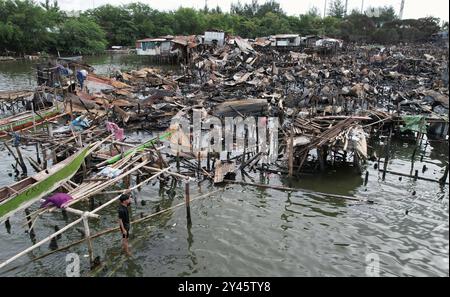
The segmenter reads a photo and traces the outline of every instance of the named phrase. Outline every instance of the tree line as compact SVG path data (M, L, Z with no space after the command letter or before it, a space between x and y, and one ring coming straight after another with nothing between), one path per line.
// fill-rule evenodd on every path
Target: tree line
M342 0L331 1L325 17L321 16L316 8L298 16L287 15L278 2L271 0L261 3L256 0L243 5L239 1L232 4L229 12L224 12L218 7L213 8L205 7L199 10L181 7L173 11L159 11L144 3L133 3L119 6L105 5L82 12L78 17L60 9L57 2L48 0L43 3L38 3L32 0L0 0L0 53L12 52L18 54L41 52L75 54L93 54L101 52L109 46L116 45L134 46L136 39L169 35L183 35L200 34L209 29L216 29L245 38L252 38L284 33L293 33L303 35L324 35L343 39L349 41L372 43L421 42L441 29L439 18L429 17L420 19L400 20L392 7L381 7L369 10L364 14L355 10L346 14ZM443 25L448 29L448 23Z

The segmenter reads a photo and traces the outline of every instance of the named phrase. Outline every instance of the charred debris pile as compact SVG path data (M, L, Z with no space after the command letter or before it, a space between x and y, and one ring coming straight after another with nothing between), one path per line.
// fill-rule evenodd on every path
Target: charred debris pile
M142 129L156 133L170 130L172 118L183 116L192 121L192 110L199 110L204 115L212 115L223 119L227 117L274 117L279 119L279 150L275 153L278 160L271 170L258 162L265 153L253 150L227 155L227 160L236 159L245 167L257 168L295 175L323 170L330 164L351 163L360 173L365 160L378 157L367 144L370 136L408 135L415 138L424 135L444 140L448 134L448 51L433 44L388 47L347 45L334 51L312 50L293 51L271 46L268 41L257 39L254 43L237 37L223 47L199 45L192 42L180 43L186 54L186 59L177 70L165 71L158 68L144 68L127 72L116 70L108 77L93 74L91 66L75 61L61 61L39 68L40 84L36 91L6 92L0 93L0 108L10 111L15 102L31 100L34 110L56 104L65 116L84 121L89 124L78 127L82 136L76 138L77 132L67 126L58 128L59 135L69 134L72 143L88 143L93 139L109 135L104 128L108 121L128 130ZM201 172L204 177L216 180L211 165L220 154L200 154L191 147L191 154L168 154L168 160L182 162L193 176ZM69 142L57 140L58 135L50 131L50 135L31 133L29 128L22 138L41 142L55 151L70 152ZM76 69L87 69L89 73L83 89L76 87ZM121 149L111 148L110 155L117 154ZM193 139L190 131L185 137Z
M342 48L324 48L295 51L273 47L265 40L257 39L253 44L236 36L233 43L220 47L207 47L188 40L178 40L187 58L178 70L166 71L149 67L127 72L116 70L108 77L95 74L90 66L74 60L53 61L38 67L38 88L0 93L0 137L4 147L16 162L12 166L19 181L0 189L0 218L10 230L9 216L24 209L26 218L22 226L27 226L33 245L0 264L0 269L48 242L54 246L53 250L34 258L39 259L87 241L91 268L98 267L91 240L119 229L114 227L91 235L88 220L98 219L100 211L118 200L125 191L138 191L146 184L159 181L160 189L172 197L182 180L185 186L185 202L148 214L141 213L131 224L137 224L184 205L186 209L187 225L191 225L190 202L221 192L223 187L191 199L188 183L210 181L216 184L233 183L285 191L307 191L303 189L254 183L250 172L271 172L291 177L323 171L330 166L349 165L355 167L355 174L361 174L366 160L372 160L385 179L386 173L448 184L448 164L440 180L428 179L413 171L415 158L424 137L448 143L448 51L432 44L387 47L346 45ZM395 136L412 138L416 144L410 173L393 172L388 169L391 139ZM80 217L61 229L55 226L55 233L37 242L34 227L40 217L57 209ZM84 226L82 239L62 247L56 246L60 234L82 222ZM199 142L201 132L208 133L208 126L201 125L198 120L212 115L220 127L213 144L208 140ZM56 191L71 198L66 204L32 208L34 202ZM145 129L154 135L149 141L131 141L126 132ZM371 203L375 202L366 198L313 192L318 196ZM227 121L230 117L232 128L242 121L248 124L227 139ZM81 88L76 80L80 68L89 72ZM372 140L382 139L384 149L377 155ZM262 129L252 126L251 117L264 124ZM221 148L213 152L200 149L217 145ZM88 201L82 210L74 207ZM37 174L30 177L29 165ZM184 126L174 119L185 119ZM30 147L37 153L31 157ZM235 179L240 172L242 181ZM28 154L22 151L27 144ZM101 197L109 197L106 203Z

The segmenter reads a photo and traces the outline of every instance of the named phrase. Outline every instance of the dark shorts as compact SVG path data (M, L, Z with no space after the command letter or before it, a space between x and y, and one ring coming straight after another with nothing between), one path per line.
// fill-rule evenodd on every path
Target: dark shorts
M128 239L129 238L129 234L130 226L125 225L126 234L122 234L122 236L124 239Z

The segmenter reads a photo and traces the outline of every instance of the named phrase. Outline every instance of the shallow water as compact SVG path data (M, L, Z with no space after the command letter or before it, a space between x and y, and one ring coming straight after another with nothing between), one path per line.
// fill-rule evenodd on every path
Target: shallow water
M87 247L84 243L36 261L30 261L35 257L51 251L48 243L0 271L0 276L65 276L67 264L66 257L69 253L76 253L81 258L81 275L88 276L365 276L371 256L380 258L380 276L449 276L449 187L430 182L387 174L384 182L371 161L365 166L369 172L368 185L364 186L365 171L359 176L352 167L328 169L325 173L293 180L273 174L251 173L252 179L245 177L245 181L299 188L298 192L287 192L236 185L227 185L225 190L191 202L192 227L186 226L186 212L184 206L174 209L133 227L130 240L133 257L127 258L120 254L120 233L111 233L93 240L95 256L100 256L103 268L90 272ZM134 194L136 198L132 206L132 219L173 206L184 201L184 184L178 184L175 195L171 196L167 186L161 190L158 182L146 186ZM421 176L437 180L442 176L448 157L448 144L435 142L430 145L421 145L422 163L418 153L413 170L418 169ZM7 232L4 226L0 226L0 263L31 245L30 238L23 227L24 215L20 213L11 218L11 233ZM400 140L393 142L389 170L406 173L411 172L411 160L414 144ZM77 218L69 213L67 221L59 211L45 216L36 224L36 235L39 240L52 233L56 224L60 228ZM95 233L116 225L116 205L102 210L100 220L90 220L91 233ZM0 187L14 182L12 158L1 145L0 150ZM219 189L207 182L190 184L191 198ZM81 239L81 224L63 235L58 241L59 247ZM326 195L301 192L302 189L371 199L375 204L345 200ZM129 135L130 139L141 140L150 138L149 133L137 132ZM35 156L35 147L22 147L23 155ZM106 196L95 197L96 203L108 201ZM89 209L89 203L82 203L77 208ZM422 174L423 164L429 169Z
M96 73L102 75L107 75L111 73L113 69L121 69L124 71L139 69L148 66L156 66L175 70L176 66L168 65L156 65L149 60L150 57L133 55L113 54L105 54L101 55L84 57L84 62L94 67ZM33 61L7 61L3 62L0 62L0 91L10 90L31 89L36 86L36 74L35 65L39 62Z

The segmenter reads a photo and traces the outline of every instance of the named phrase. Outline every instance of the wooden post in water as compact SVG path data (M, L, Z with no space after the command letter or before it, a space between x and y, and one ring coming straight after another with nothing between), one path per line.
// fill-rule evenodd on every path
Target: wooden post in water
M39 144L37 141L35 145L36 151L36 160L39 165L42 166L42 163L40 159L39 148Z
M5 227L8 234L10 234L11 230L11 227L10 222L8 217L5 221Z
M320 169L321 172L325 171L325 164L323 151L323 147L317 149L318 161L319 161Z
M353 153L353 162L354 166L356 169L358 173L359 174L363 173L362 172L360 164L360 159L358 154L356 150L354 150Z
M94 197L89 197L89 202L90 208L89 206L90 211L94 210L95 208L95 202Z
M73 111L73 104L71 99L69 105L70 103L70 116L72 122L74 120Z
M369 171L366 171L365 177L364 186L367 186L369 175Z
M137 173L136 176L136 185L139 185L141 182L141 174ZM140 185L137 189L139 192L141 189Z
M46 150L39 141L40 150L42 155L42 161L41 168L46 169L47 169L47 157Z
M449 166L448 163L445 169L444 174L440 179L439 181L443 186L446 182L449 170Z
M93 249L91 240L90 235L90 230L88 222L88 217L87 212L85 212L82 217L85 231L85 238L87 239L89 256L90 260L90 264L94 263L93 262Z
M186 211L187 225L189 228L192 224L191 220L190 207L190 195L189 186L189 182L186 182L185 187L185 199Z
M35 111L36 107L35 106L34 101L32 101L31 106L32 106L32 110L33 124L33 131L36 132L36 124L35 115Z
M391 127L390 131L386 146L385 147L385 157L383 171L382 180L384 181L385 179L387 167L389 159L389 157L390 141L392 133L392 129Z
M22 156L19 146L18 144L16 147L17 154L20 162L19 163L23 171L23 175L26 176L27 176L27 168Z
M289 142L289 146L288 144L289 150L288 161L289 173L289 177L292 177L293 175L293 134L294 136L293 129L293 125L291 125L290 135Z
M180 161L179 150L177 153L176 160L176 165L177 171L179 174L180 170Z
M28 223L29 230L30 236L33 232L34 234L32 227L32 221L30 216L30 212L28 208L25 209L26 219Z
M417 181L418 177L419 170L415 170L414 181Z
M197 173L200 178L201 172L200 174L201 168L201 153L199 150L198 155L198 171Z

